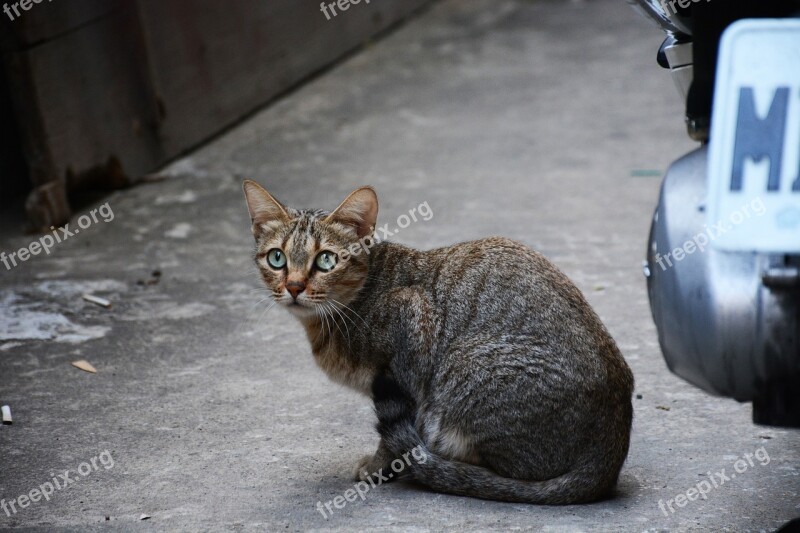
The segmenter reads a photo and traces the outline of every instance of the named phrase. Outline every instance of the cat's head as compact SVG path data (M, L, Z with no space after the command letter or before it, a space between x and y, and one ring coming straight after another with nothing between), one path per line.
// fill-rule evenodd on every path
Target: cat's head
M368 269L368 254L351 252L360 249L373 234L378 211L378 199L372 187L363 187L352 192L333 213L321 210L295 209L285 207L256 182L245 180L243 187L252 223L252 231L256 241L255 260L262 279L278 304L283 305L299 318L310 318L323 313L325 307L349 305L366 281Z

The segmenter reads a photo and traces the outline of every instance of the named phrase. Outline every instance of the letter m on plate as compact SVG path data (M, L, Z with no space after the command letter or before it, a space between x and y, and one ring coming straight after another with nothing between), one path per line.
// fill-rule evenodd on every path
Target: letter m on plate
M758 163L766 156L769 160L769 176L766 191L779 191L780 183L790 88L780 86L775 92L766 117L760 118L756 111L753 87L741 87L740 93L734 151L732 176L730 184L730 191L741 191L744 171L745 160L749 158Z

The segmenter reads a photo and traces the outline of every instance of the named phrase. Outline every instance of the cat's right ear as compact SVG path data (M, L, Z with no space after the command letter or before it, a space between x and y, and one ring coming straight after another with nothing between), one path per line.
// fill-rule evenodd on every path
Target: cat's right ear
M254 235L258 235L259 231L263 230L262 225L277 221L282 222L288 221L290 217L285 207L257 183L251 180L245 180L243 183L243 188L247 203L248 208L252 223L252 230Z

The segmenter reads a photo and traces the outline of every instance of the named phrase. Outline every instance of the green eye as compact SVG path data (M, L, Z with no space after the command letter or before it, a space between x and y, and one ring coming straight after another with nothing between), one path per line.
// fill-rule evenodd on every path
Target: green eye
M323 272L328 272L332 270L336 265L337 261L337 257L333 252L324 251L319 253L315 259L315 264L316 268Z
M267 257L268 264L275 269L281 269L285 267L287 261L285 255L282 250L278 249L273 249L268 252Z

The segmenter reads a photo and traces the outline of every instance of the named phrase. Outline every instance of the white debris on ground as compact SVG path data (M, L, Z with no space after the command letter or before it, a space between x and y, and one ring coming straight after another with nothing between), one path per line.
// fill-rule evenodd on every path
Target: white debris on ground
M186 239L189 235L192 229L191 224L182 222L174 225L171 229L163 234L167 237L177 239Z
M78 324L67 318L64 314L45 309L49 306L51 309L53 304L47 304L29 299L12 291L0 292L0 341L43 340L76 344L103 337L110 331L111 327L101 326L90 326Z

